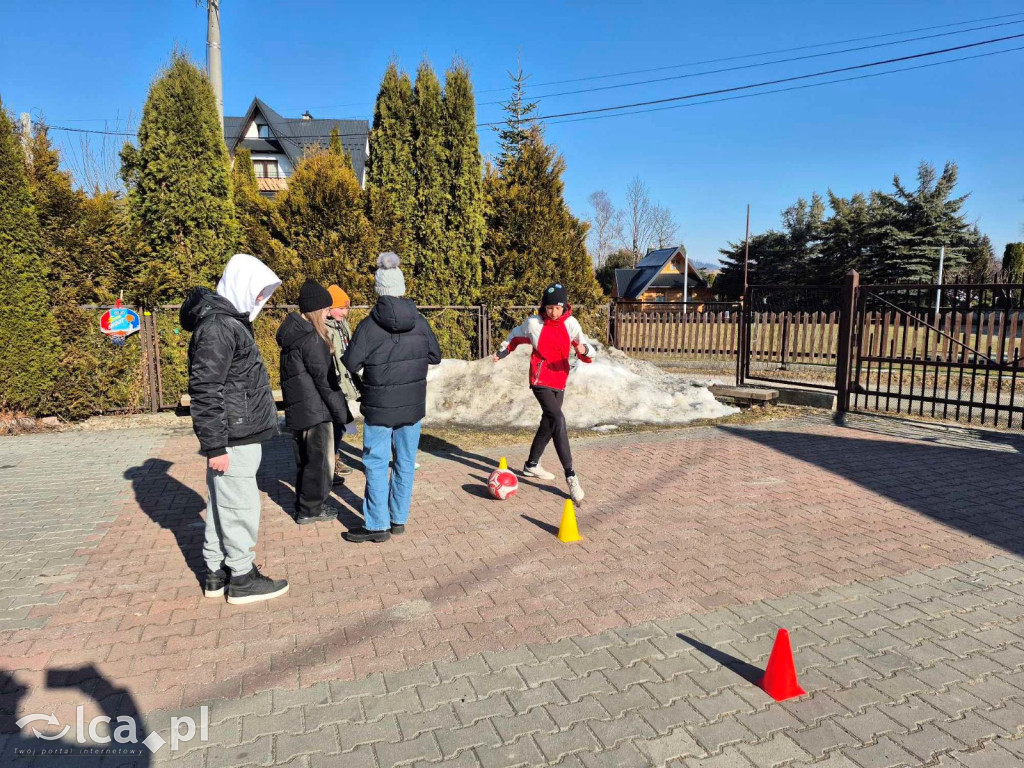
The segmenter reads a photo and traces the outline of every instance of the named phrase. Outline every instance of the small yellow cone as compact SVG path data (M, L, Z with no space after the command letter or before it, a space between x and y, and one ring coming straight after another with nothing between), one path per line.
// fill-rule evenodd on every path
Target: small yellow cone
M572 499L566 499L564 507L558 535L558 539L564 543L569 543L581 541L582 537L579 533L575 513L574 505Z
M505 457L501 457L499 461L498 470L507 470L508 468L507 461Z

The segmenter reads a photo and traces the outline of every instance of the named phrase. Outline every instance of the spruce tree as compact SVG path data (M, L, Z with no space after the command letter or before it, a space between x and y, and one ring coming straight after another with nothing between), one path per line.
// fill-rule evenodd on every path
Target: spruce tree
M376 257L376 244L370 224L366 216L360 187L350 164L330 150L307 155L299 164L279 202L286 243L295 253L301 266L298 274L284 286L284 298L297 299L298 283L308 277L326 284L337 283L352 297L353 303L372 302L373 270Z
M38 219L26 173L24 150L16 136L13 122L0 102L0 276L0 350L0 409L34 410L44 400L55 377L60 346L55 320L49 306L48 269L41 240Z
M521 156L523 148L529 139L532 130L536 125L535 114L539 102L527 101L526 92L526 84L529 76L524 73L520 62L518 62L516 71L508 73L512 81L513 89L509 100L501 105L506 112L505 125L497 130L499 137L500 150L497 162L498 170L503 170L506 165Z
M579 307L594 306L600 302L601 294L585 244L587 225L573 216L565 202L563 175L565 164L555 149L544 142L540 127L533 126L517 152L510 155L503 169L489 168L485 180L488 219L485 246L485 292L493 304L536 304L544 287L552 282L561 281L567 285L571 302Z
M141 242L139 292L147 302L178 299L197 285L213 285L235 247L237 231L232 202L229 156L223 141L214 95L206 75L184 55L175 51L169 65L152 84L138 130L138 147L127 144L122 152L122 176L129 191L129 209Z
M905 186L898 175L893 178L894 191L890 193L877 192L872 195L873 215L871 258L867 260L866 270L875 282L928 282L936 279L940 248L946 246L945 270L955 274L967 266L967 250L971 245L970 226L962 209L969 195L952 197L959 171L954 163L947 163L939 175L933 166L923 161L917 171L917 187L913 189Z
M473 303L478 299L481 285L481 250L485 228L482 191L482 166L476 122L475 102L469 69L464 62L456 62L447 70L443 100L443 133L447 158L446 171L447 200L444 228L444 249L446 268L435 277L435 284L431 289L439 304Z
M236 151L232 173L233 202L239 229L239 251L255 256L266 263L282 280L284 289L280 294L279 299L295 298L288 292L293 288L301 266L297 255L283 243L284 223L275 200L260 195L249 149L240 148Z
M1024 243L1018 242L1013 243L1008 243L1005 247L1002 259L1002 269L1007 282L1020 284L1024 282Z
M367 212L379 239L381 249L394 251L402 257L406 267L411 267L416 194L412 147L412 111L413 105L412 84L407 74L400 71L396 63L392 61L385 72L376 101L372 128L369 141L370 149L367 165Z

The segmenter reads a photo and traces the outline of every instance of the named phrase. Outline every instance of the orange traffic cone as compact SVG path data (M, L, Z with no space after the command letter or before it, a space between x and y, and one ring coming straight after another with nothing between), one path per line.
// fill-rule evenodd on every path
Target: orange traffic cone
M778 631L760 687L776 701L781 701L806 694L805 690L799 685L788 630L783 628Z
M498 469L501 470L507 470L508 468L507 461L505 457L500 457Z
M581 541L582 537L579 533L575 513L573 501L570 499L566 499L558 534L558 539L564 543L569 543Z

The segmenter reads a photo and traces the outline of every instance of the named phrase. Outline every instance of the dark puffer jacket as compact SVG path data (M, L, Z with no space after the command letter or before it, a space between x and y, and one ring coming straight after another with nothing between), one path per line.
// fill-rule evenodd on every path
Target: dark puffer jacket
M286 426L291 430L298 432L328 421L343 425L352 420L346 400L342 392L327 342L317 334L312 324L296 312L287 316L277 332L276 338L281 349L280 362L281 384L285 408Z
M361 411L366 423L372 426L398 427L417 423L425 416L427 366L441 363L441 353L438 341L424 318L410 299L382 296L367 319L360 323L343 358L345 368L355 375L362 369L362 386Z
M226 447L263 442L278 434L277 413L268 374L255 340L248 316L237 311L231 302L207 288L199 288L192 292L180 309L179 320L182 328L192 333L188 353L190 406L194 429L204 454L210 457L226 454Z

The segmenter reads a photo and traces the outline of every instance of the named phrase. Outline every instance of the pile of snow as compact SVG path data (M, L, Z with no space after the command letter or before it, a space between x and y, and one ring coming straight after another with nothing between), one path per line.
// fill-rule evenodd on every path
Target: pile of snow
M570 427L611 431L621 424L680 425L694 420L723 417L738 411L716 401L705 383L680 375L667 373L651 363L633 359L615 349L598 346L592 364L575 363L567 386L564 409ZM446 359L429 373L425 423L454 424L484 427L534 427L539 421L542 412L528 385L530 349L526 345L496 364L489 359L472 361Z

